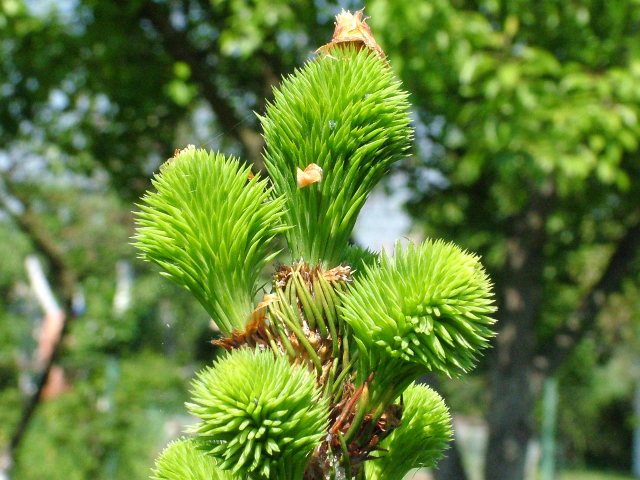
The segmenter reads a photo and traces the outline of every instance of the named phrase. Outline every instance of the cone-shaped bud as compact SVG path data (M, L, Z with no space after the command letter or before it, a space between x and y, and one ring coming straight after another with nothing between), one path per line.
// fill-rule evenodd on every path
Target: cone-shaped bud
M212 367L201 372L193 384L192 403L187 405L191 413L203 420L193 428L203 448L216 459L220 468L231 471L242 478L289 480L302 477L309 455L324 437L328 420L328 409L326 401L321 399L313 377L306 368L298 365L291 365L286 357L274 355L271 351L244 349L231 351Z
M347 247L357 216L369 193L393 163L405 157L412 137L408 109L407 94L386 64L375 51L344 43L340 48L333 48L329 55L321 55L285 80L275 94L275 101L268 106L266 116L261 118L266 143L265 162L276 193L286 197L286 222L293 227L286 234L294 260L303 259L313 265L321 263L327 268L343 262L342 253Z
M420 467L432 467L442 458L443 453L452 437L452 430L450 414L442 398L433 390L426 386L413 384L403 393L402 398L404 406L400 425L386 438L380 444L380 457L365 463L367 479L374 480L401 480L409 469Z
M185 439L183 438L172 442L166 447L157 459L151 479L154 480L236 480L230 473L219 469L212 458L207 456L203 451L197 448L195 442L191 439Z
M283 213L283 203L281 199L270 200L271 194L266 181L251 176L250 167L244 167L235 159L189 147L165 164L153 181L156 191L145 194L137 216L138 228L135 241L143 259L155 262L163 268L165 276L188 289L195 295L225 334L244 326L252 311L257 279L263 266L273 258L268 249L269 243L276 233L284 229L279 219Z
M365 267L365 274L357 278L343 299L342 310L345 319L352 328L363 355L383 361L390 357L453 376L471 370L480 350L486 347L494 333L489 327L495 322L490 316L495 310L491 283L477 256L464 251L452 243L428 240L418 246L411 244L404 250L397 246L394 259L382 254L379 266Z

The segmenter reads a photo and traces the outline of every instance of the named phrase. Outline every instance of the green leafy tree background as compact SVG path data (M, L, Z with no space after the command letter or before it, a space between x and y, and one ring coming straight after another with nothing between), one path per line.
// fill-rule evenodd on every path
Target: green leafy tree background
M34 322L41 314L25 290L24 256L38 253L61 303L69 313L75 296L84 291L86 307L70 319L59 357L72 387L62 397L41 404L16 454L15 478L40 478L62 472L84 478L141 476L167 437L163 425L181 412L187 378L212 356L208 318L199 305L135 263L134 301L124 320L114 321L115 261L134 258L126 243L133 232L129 206L149 185L150 173L179 146L191 143L244 156L261 168L262 140L254 110L263 115L273 87L322 44L340 6L356 9L364 5L328 2L162 1L91 1L59 2L3 0L0 4L0 168L2 172L0 234L2 239L0 333L0 443L8 445L25 402L37 373L25 363L35 349ZM478 1L373 2L366 5L372 28L411 97L418 146L406 166L413 195L409 207L419 231L452 240L481 254L497 286L500 338L478 375L462 385L445 382L442 386L455 410L487 415L491 437L486 471L504 468L496 478L522 478L525 445L537 432L536 404L542 377L559 374L561 398L559 434L572 461L583 462L608 445L619 445L619 431L606 441L597 414L614 399L629 399L637 334L638 108L638 5L634 1L524 2ZM161 379L133 374L163 368ZM103 410L106 397L117 407ZM47 451L42 462L27 461ZM56 447L65 438L68 448Z

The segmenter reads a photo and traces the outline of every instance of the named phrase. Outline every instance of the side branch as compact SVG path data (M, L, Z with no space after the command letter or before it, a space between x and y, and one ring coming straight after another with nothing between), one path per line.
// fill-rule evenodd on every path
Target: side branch
M4 186L6 193L0 194L0 206L13 220L21 231L29 238L35 250L44 257L49 267L50 273L62 296L62 307L52 306L51 302L45 308L45 323L51 335L44 343L40 342L37 363L39 369L35 392L28 400L11 435L8 446L2 454L0 473L11 469L15 454L41 401L44 390L48 383L53 366L61 352L64 335L68 325L68 316L65 312L72 312L73 291L76 283L76 276L72 269L68 266L60 248L31 207L16 191L10 181L4 178ZM23 211L18 211L10 205L7 194L22 202ZM30 273L32 281L34 276Z
M55 283L59 286L63 304L63 310L70 311L73 297L73 290L77 280L75 274L67 264L62 250L42 222L40 217L33 209L26 198L22 195L18 191L8 178L3 174L3 187L7 193L0 193L0 208L14 221L17 226L29 239L36 252L44 257L50 270L50 275L55 279ZM8 196L20 202L22 209L17 209L11 206Z
M577 345L593 327L601 310L610 294L620 290L623 281L631 273L634 261L640 251L640 220L637 220L627 231L617 245L601 278L591 289L576 310L569 318L565 325L557 332L553 340L543 347L540 354L545 360L542 369L548 372L553 372L563 363Z
M213 110L222 129L240 143L252 162L260 162L263 143L261 135L254 129L246 126L231 104L221 93L218 86L213 83L214 73L206 68L208 52L194 47L184 31L177 30L170 23L168 10L153 2L145 2L140 11L141 17L148 19L160 35L162 44L166 51L174 58L184 62L190 67L194 80L200 87L201 93Z

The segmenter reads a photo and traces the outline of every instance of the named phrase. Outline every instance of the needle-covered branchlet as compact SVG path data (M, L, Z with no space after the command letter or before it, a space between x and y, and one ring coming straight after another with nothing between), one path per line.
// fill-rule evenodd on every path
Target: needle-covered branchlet
M396 359L408 368L414 365L450 376L466 373L472 369L480 351L487 347L494 333L491 326L496 322L491 316L496 310L491 283L477 256L464 251L452 243L428 240L419 245L410 244L407 248L396 247L394 257L383 255L378 266L366 268L364 274L357 279L343 296L342 312L364 354L372 358L370 368L376 368L376 364Z
M156 464L150 480L240 480L229 472L221 469L216 466L215 461L202 450L198 448L197 441L186 438L182 438L172 442L167 446L156 460Z
M320 444L328 421L328 409L327 402L316 387L314 377L303 367L291 364L286 357L274 355L271 351L244 348L232 351L209 368L200 373L193 384L192 399L188 406L190 412L202 420L191 430L198 435L200 447L215 459L221 469L230 470L241 478L288 480L302 477L309 455Z
M261 118L266 145L265 162L276 193L286 199L286 223L292 227L285 234L294 259L302 258L313 265L335 266L342 261L359 212L371 191L394 163L406 157L413 136L410 126L408 96L386 64L372 51L344 43L342 48L333 48L330 55L322 55L286 79L274 93L274 102L268 105L266 116Z
M418 467L434 467L443 456L445 450L453 435L449 412L442 398L433 390L427 386L414 384L408 387L401 396L402 410L402 418L398 426L380 444L380 448L375 458L366 463L367 480L401 480L408 470Z
M164 164L152 181L156 191L145 194L136 215L138 226L135 242L143 259L155 262L163 269L163 275L189 290L207 310L223 333L228 334L235 329L244 327L253 309L253 301L260 272L274 257L276 252L271 245L272 238L284 229L282 222L284 200L273 195L267 181L256 176L249 179L250 168L241 165L237 159L188 147Z
M362 421L368 413L374 422L384 414L387 406L421 375L427 372L436 372L451 376L458 376L471 370L474 366L480 351L488 346L494 333L491 327L496 321L490 316L495 312L492 285L477 256L466 252L453 244L428 240L419 245L410 244L406 249L396 246L394 258L383 254L379 265L365 268L365 273L357 279L342 297L341 314L351 328L360 354L359 383L365 381L364 372L376 372L368 387L368 395L361 399L355 419L346 436L348 440L363 442ZM365 428L365 440L368 433Z

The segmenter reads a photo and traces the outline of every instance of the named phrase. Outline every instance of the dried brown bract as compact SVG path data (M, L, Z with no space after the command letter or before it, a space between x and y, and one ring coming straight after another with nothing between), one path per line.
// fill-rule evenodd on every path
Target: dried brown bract
M267 328L265 324L268 305L277 301L277 296L272 294L266 294L253 312L249 321L245 329L233 331L230 336L218 340L214 340L210 343L228 350L240 347L247 344L254 346L260 344L266 345L269 337L267 333Z
M346 266L340 265L324 272L323 271L323 275L326 280L331 283L336 282L350 282L352 279L352 271L350 266Z
M330 54L333 48L340 45L354 45L360 48L367 48L376 52L380 58L386 61L386 55L373 36L370 28L366 22L362 10L357 11L353 14L344 10L336 16L335 29L331 42L317 49L315 53L321 53Z

